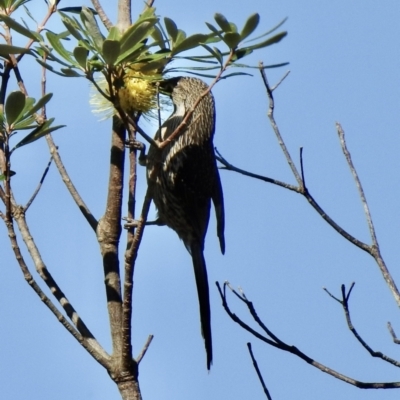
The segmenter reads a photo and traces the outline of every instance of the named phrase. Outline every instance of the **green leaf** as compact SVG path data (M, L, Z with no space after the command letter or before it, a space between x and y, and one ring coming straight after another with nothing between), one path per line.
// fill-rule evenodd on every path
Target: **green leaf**
M213 79L217 76L210 74L208 74L198 73L190 71L185 71L188 73L192 75L208 78L211 78Z
M173 44L173 49L176 45L177 46L186 39L186 34L183 30L179 29L178 28L176 39L174 43Z
M5 44L0 44L0 56L7 58L9 55L10 54L31 54L32 56L32 52L28 49L20 47L7 45Z
M48 51L42 47L42 48L38 50L38 55L40 52L39 50L43 50L46 54L46 61L51 61L59 63L59 64L70 68L71 64L64 61L56 56L54 51Z
M32 108L35 102L35 99L30 97L25 97L25 104L23 109L20 113L16 119L13 123L13 130L17 130L16 125L17 125L21 122L20 121L26 119L24 118L29 118L29 117L25 115L28 111L31 107Z
M86 48L81 46L76 46L73 52L73 53L76 60L83 70L86 70L87 66L87 60L89 52Z
M80 74L74 70L70 68L61 68L61 72L67 77L82 77L84 76Z
M242 72L232 72L234 73L230 73L222 76L220 79L225 79L229 77L236 76L253 76L253 75L248 73Z
M155 10L157 10L153 7L146 7L146 8L140 16L137 22L141 21L150 17L154 17L155 15Z
M234 22L229 22L231 32L237 33L238 32L236 24L232 23Z
M220 42L222 38L221 34L222 32L218 35L214 33L206 34L206 40L202 43L207 44Z
M207 45L203 44L201 44L202 46L203 47L215 57L220 65L222 66L223 64L223 56L219 49L215 47L212 48Z
M206 23L207 27L215 34L215 36L220 38L220 40L223 40L222 31L220 31L211 24L207 22Z
M224 35L223 40L228 46L230 49L234 49L237 47L241 40L241 35L235 32L229 32Z
M264 66L263 69L269 69L276 68L280 68L280 67L289 65L289 62L283 62L285 63L273 64ZM258 67L253 67L256 68L260 68Z
M26 3L27 3L31 0L18 0L13 2L13 9L16 10L20 7Z
M62 44L58 36L51 32L46 32L46 35L49 41L49 42L53 48L57 53L71 64L76 65L78 65L72 56L72 53L66 50Z
M182 41L173 49L172 54L177 54L184 51L197 47L207 39L207 35L201 34L195 34L193 35L188 37Z
M27 129L31 129L35 127L37 125L36 122L35 117L31 116L18 122L13 125L13 129L16 131Z
M20 91L14 91L9 94L6 100L5 107L5 112L8 125L12 125L16 120L23 110L25 106L25 95Z
M164 59L147 62L144 66L140 68L140 71L144 73L156 70L157 71L163 70L165 66L168 62L169 60L165 58Z
M232 28L230 24L224 15L220 14L221 13L216 13L214 16L214 18L217 23L224 32L232 32Z
M241 40L243 40L253 33L254 31L257 27L259 23L260 19L260 17L258 13L257 13L250 15L245 24L240 34Z
M120 40L122 35L121 34L119 30L116 26L114 26L110 28L107 38L109 40Z
M58 9L58 11L71 12L71 13L80 14L82 11L82 7L66 7ZM95 15L97 15L97 12L92 8L87 8Z
M276 34L276 35L269 39L251 46L246 47L245 49L248 49L253 50L269 46L273 44L277 43L284 38L287 34L287 32L283 32Z
M256 37L245 42L250 42L255 41L270 34L275 31L281 26L285 23L288 18L286 17L275 26L268 31L259 36Z
M131 61L135 61L143 51L144 51L145 47L143 43L138 43L137 45L131 48L124 52L121 51L121 53L117 60L115 62L116 66L122 62Z
M41 66L52 72L56 74L64 77L65 75L55 70L51 65L46 63L39 59L35 59Z
M103 42L102 54L104 59L109 66L114 65L114 64L118 57L120 53L120 42L115 40L108 40L108 39Z
M32 115L38 111L46 105L51 99L53 95L52 93L47 93L40 99L38 101L34 106L24 113L24 117L27 117Z
M35 103L35 99L31 97L26 97L25 100L25 105L23 110L21 114L21 116L24 116L25 118L25 115L30 108L33 107L34 103Z
M51 118L35 129L24 138L18 143L15 146L12 151L13 151L18 148L33 142L39 139L47 134L52 132L65 126L65 125L50 127L54 120L54 118Z
M242 48L244 49L237 49L234 54L234 57L231 59L234 61L238 60L252 53L253 51L253 50L246 48Z
M127 52L131 48L137 45L150 35L151 30L158 20L154 18L152 21L145 21L136 26L133 26L133 29L128 29L122 37L120 41L121 45L121 53Z
M33 40L38 42L43 41L41 37L38 33L31 31L20 24L13 19L3 14L2 16L0 13L0 20L4 22L7 26L19 33Z
M18 1L14 4L18 3L17 7L16 8L20 7L21 5L23 6L26 13L35 23L36 25L40 25L39 24L33 16L29 10L24 4L29 2L31 0L16 0Z
M84 40L80 32L78 31L82 31L83 28L76 21L65 14L61 12L60 11L60 15L63 23L67 29L69 33L79 41L83 41Z
M154 42L154 44L158 45L161 49L166 49L165 42L163 35L161 31L156 24L153 28L153 30L151 33L151 37L153 38Z
M173 20L167 17L164 18L164 23L168 34L172 41L172 43L175 43L177 37L178 31L178 30L177 26Z
M92 39L97 51L101 51L104 38L99 28L96 20L93 14L90 9L86 7L82 7L82 10L80 15L82 21L84 25L87 30L90 37Z

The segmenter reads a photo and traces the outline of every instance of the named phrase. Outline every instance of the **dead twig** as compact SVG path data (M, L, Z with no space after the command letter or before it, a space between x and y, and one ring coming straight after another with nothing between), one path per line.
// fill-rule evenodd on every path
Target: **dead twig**
M217 287L221 298L223 307L232 320L238 324L244 329L260 340L278 349L291 353L319 370L347 383L356 387L366 389L391 389L400 388L400 382L363 382L344 375L324 365L313 359L298 349L297 347L287 344L276 336L272 332L262 321L258 316L252 302L247 299L243 292L240 294L230 287L229 283L225 282L222 290L218 282L216 282ZM234 313L231 310L227 302L226 287L230 288L234 295L245 303L248 308L250 313L259 326L263 329L266 334L265 336L252 328L241 319Z

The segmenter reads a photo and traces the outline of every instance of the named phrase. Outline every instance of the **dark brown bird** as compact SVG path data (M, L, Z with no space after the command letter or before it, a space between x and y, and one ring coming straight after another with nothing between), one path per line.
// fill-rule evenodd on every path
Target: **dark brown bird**
M206 266L203 254L205 237L208 225L212 200L215 208L217 223L217 232L222 253L225 251L224 232L224 211L223 194L213 146L213 139L215 128L215 109L213 95L209 92L197 106L183 131L165 147L161 150L151 145L147 159L147 172L152 191L153 200L158 210L158 223L167 225L175 231L182 240L192 257L198 294L202 332L207 355L207 368L209 369L212 362L212 340L210 318L209 290ZM160 85L161 90L170 94L174 107L174 112L164 123L155 135L155 140L164 141L171 135L200 96L209 88L201 79L186 77L177 77L165 81Z

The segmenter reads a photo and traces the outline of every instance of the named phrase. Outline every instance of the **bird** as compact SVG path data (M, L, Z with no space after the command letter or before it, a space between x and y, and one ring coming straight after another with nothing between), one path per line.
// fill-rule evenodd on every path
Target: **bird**
M209 371L212 363L212 348L211 317L207 271L204 256L204 244L210 216L211 200L214 205L217 222L217 233L222 254L225 253L224 227L225 223L223 193L214 150L213 139L215 131L215 119L216 115L214 98L207 84L198 78L188 77L175 77L160 82L160 91L170 96L175 110L156 132L154 139L160 143L169 138L189 112L193 112L183 130L164 147L159 148L153 144L150 146L146 161L148 183L150 188L153 200L158 212L157 225L166 225L175 231L192 257L198 296L202 336L203 336L207 360L207 367ZM201 95L204 95L198 105L192 110Z

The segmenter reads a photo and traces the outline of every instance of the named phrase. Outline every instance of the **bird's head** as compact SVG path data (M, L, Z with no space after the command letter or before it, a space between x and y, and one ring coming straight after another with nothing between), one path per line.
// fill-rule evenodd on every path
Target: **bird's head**
M192 106L197 99L208 87L203 81L197 78L191 77L176 77L164 80L159 83L159 88L160 92L172 98L173 104L178 105L184 103L188 107Z

